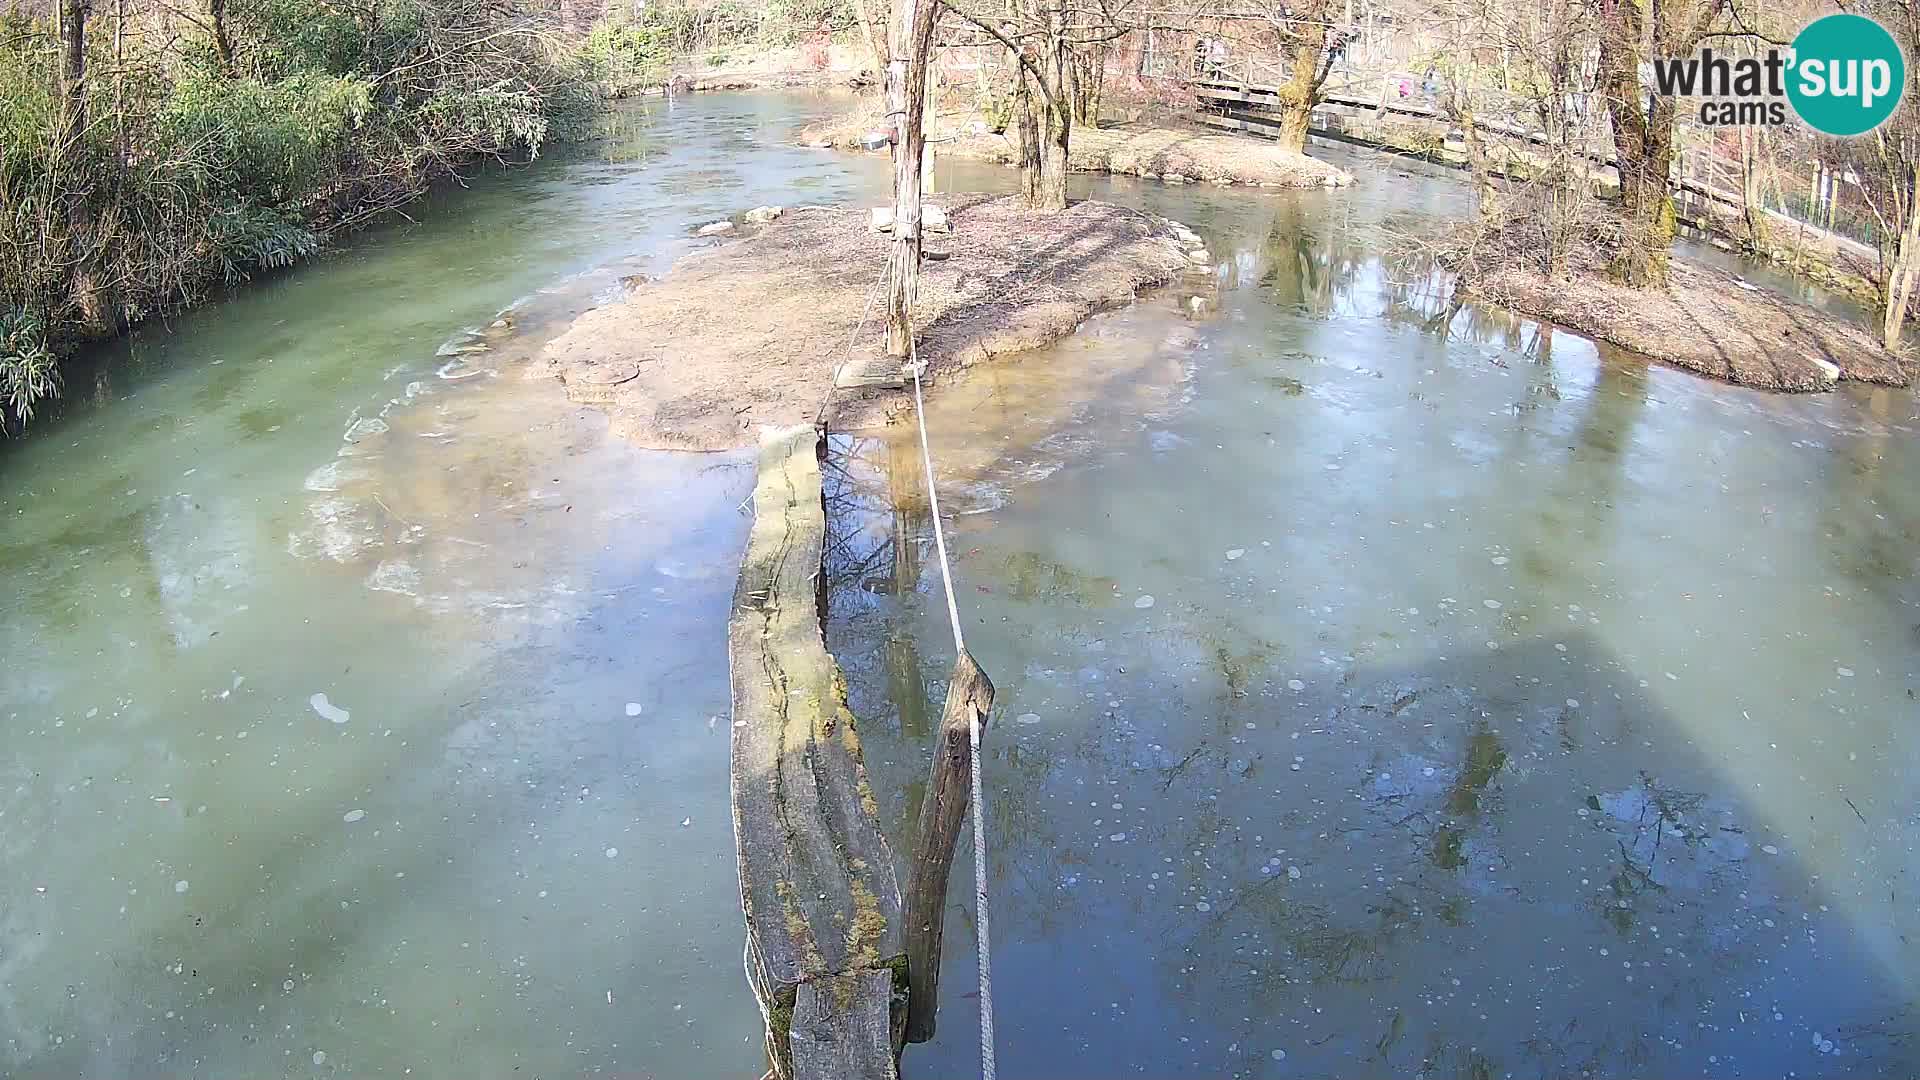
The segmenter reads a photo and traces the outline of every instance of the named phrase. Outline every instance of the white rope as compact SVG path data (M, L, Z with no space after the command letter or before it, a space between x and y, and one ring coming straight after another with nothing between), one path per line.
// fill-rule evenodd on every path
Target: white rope
M947 604L956 651L964 651L963 634L953 588L934 478L921 388L920 369L917 357L917 346L909 330L910 351L909 362L914 382L916 413L919 423L919 434L928 486L928 491L937 547L945 588Z
M971 804L979 989L982 1072L984 1080L996 1080L996 1062L991 982L990 931L983 804L980 718L978 710L969 705L969 717ZM913 379L916 411L929 499L949 616L957 654L966 652L944 537L928 438L921 384L921 370L917 357L917 345L909 331L909 363Z

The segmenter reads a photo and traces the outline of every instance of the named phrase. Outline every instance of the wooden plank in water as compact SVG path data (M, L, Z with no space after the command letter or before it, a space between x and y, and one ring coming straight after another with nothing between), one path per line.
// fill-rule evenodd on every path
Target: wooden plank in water
M732 801L743 910L747 921L747 973L765 1016L770 1057L778 1077L891 1078L899 1034L890 1034L884 1072L796 1072L810 1058L799 1047L863 1047L866 1035L845 1025L868 1023L877 1008L891 1033L904 1032L905 970L898 885L868 782L853 717L846 707L844 681L822 638L816 585L821 572L825 527L816 433L810 426L770 430L762 439L752 527L729 623L732 694ZM832 979L836 998L824 1004L809 984ZM871 1064L873 1056L863 1051L846 1060ZM813 1004L801 1011L802 991Z

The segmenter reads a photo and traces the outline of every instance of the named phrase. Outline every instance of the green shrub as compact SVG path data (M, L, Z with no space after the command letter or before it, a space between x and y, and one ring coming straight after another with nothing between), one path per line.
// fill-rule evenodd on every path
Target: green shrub
M295 200L331 179L348 134L362 123L373 104L369 85L358 77L305 73L272 83L194 73L177 82L156 117L155 136L159 148L206 147L214 171L210 179L216 187L272 206Z
M241 207L214 215L209 230L211 244L225 281L231 284L244 280L255 269L283 269L316 253L320 249L321 239L312 229L284 213L260 208Z
M0 14L0 426L11 427L59 389L58 359L73 343L194 302L216 285L292 264L318 250L330 230L357 225L418 194L434 179L481 158L533 157L552 139L586 133L599 106L588 72L596 61L573 56L526 27L515 7L450 0L370 0L356 5L316 7L306 0L230 0L231 65L218 58L205 20L188 14L159 15L171 34L143 34L115 44L93 19L85 129L64 130L51 24L9 10ZM665 25L649 23L601 35L601 62L635 74L664 65Z
M668 78L672 53L670 28L666 25L637 23L621 17L596 24L581 48L580 55L591 77L616 95L660 85Z
M37 404L55 394L60 383L54 355L47 342L45 322L26 310L0 310L0 424L10 414L22 422L30 420Z

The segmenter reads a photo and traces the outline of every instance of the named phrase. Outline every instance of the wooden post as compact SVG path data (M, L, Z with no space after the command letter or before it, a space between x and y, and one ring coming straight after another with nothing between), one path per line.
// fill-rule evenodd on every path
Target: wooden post
M925 141L923 118L927 77L938 0L897 0L889 35L891 53L886 74L886 102L895 133L893 153L895 192L887 303L887 357L904 362L911 352L911 320L920 262L921 179Z
M983 727L994 700L994 685L964 649L956 658L949 685L926 790L917 821L904 910L909 996L906 1041L925 1042L934 1036L944 917L949 876L959 835L970 801L972 758L970 726L977 714Z

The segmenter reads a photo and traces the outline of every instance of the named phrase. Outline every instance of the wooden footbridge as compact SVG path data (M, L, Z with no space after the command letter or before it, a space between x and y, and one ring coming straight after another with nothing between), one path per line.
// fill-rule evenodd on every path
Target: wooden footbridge
M1412 73L1386 73L1373 88L1352 81L1321 90L1309 126L1310 134L1414 155L1458 168L1467 165L1466 133ZM1261 80L1261 74L1243 64L1204 68L1179 79L1203 105L1198 122L1222 130L1273 138L1280 134L1281 87ZM1741 191L1717 182L1711 155L1676 153L1671 178L1679 220L1708 233L1730 234L1729 222L1738 221L1746 208ZM1503 117L1526 115L1526 103L1498 94L1474 121L1477 132L1503 146L1493 171L1523 179L1536 174L1546 159L1534 150L1549 143L1544 130ZM1878 257L1873 247L1764 206L1760 211L1774 226L1854 259L1870 263ZM1611 147L1597 140L1582 152L1590 183L1602 191L1618 190L1618 174ZM1593 129L1604 133L1604 117L1599 117ZM1688 168L1702 159L1708 163L1704 170ZM1387 130L1396 120L1404 125L1399 132ZM1424 137L1409 140L1405 135L1417 132ZM1587 102L1584 107L1599 108L1598 102Z

